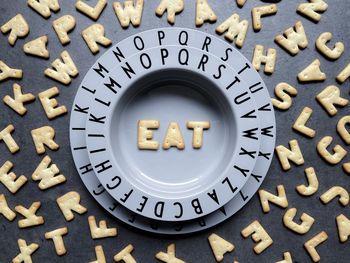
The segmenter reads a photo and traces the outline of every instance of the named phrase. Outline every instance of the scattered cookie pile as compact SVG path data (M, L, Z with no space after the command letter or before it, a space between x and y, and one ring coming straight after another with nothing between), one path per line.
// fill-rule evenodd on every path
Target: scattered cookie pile
M58 150L59 146L55 141L55 130L48 125L31 130L31 134L36 151L38 155L46 154L32 174L32 180L37 181L40 189L45 190L64 183L67 179L48 154L49 150ZM270 203L287 210L282 218L285 228L301 235L308 233L316 220L305 212L300 215L300 223L296 220L297 208L289 207L286 191L283 185L278 185L276 194L259 189L260 202L264 213L270 212ZM42 204L34 199L29 209L19 204L13 208L8 206L7 199L16 197L7 194L0 194L0 212L7 221L14 221L17 215L21 216L17 223L19 228L27 228L45 224L45 219L37 212ZM283 32L276 32L275 42L293 57L310 45L302 21L298 21ZM64 50L59 58L54 59L51 67L46 69L42 74L61 84L68 86L79 73L78 69L68 51ZM216 32L235 44L239 48L243 47L250 21L241 19L235 10L232 15L217 26ZM126 0L112 4L121 27L140 26L144 4L143 0ZM317 151L326 162L333 165L342 164L344 171L350 175L350 163L342 162L348 152L342 145L335 145L331 150L333 138L325 135L317 144ZM341 91L335 84L323 89L315 98L330 116L336 116L338 112L337 107L345 107L349 101L341 96ZM251 237L256 244L253 249L256 254L260 254L272 245L273 241L265 227L256 220L241 230L241 235L245 238ZM59 95L59 89L53 86L37 95L49 121L68 113L67 107L59 103L55 97ZM57 204L67 222L72 221L77 214L87 213L87 208L81 204L79 192L71 191L56 198ZM106 47L112 45L112 40L106 36L104 26L98 23L94 23L81 32L82 37L93 54L99 53L101 46ZM291 170L291 164L301 165L305 163L302 150L297 140L290 140L289 147L281 145L276 147L276 153L284 171ZM277 49L256 45L251 63L257 71L263 69L266 74L274 74L277 57ZM1 32L8 35L9 46L15 46L17 38L26 38L30 30L30 26L23 15L17 14L0 27ZM16 83L13 86L13 94L3 97L4 103L22 117L28 112L24 104L34 102L37 97L30 93L25 93L20 85ZM25 185L29 179L23 175L17 176L12 170L14 165L11 161L7 161L0 167L0 181L13 195ZM318 38L315 44L317 51L329 60L336 61L344 52L344 43L336 42L333 48L328 44L333 38L332 32L324 32ZM322 0L301 0L296 12L316 23L322 19L322 13L327 12L328 4ZM275 88L275 98L271 101L275 108L284 111L292 107L292 97L297 96L298 90L287 83L279 83ZM70 44L69 33L76 27L76 21L73 15L63 15L53 21L52 26L62 46ZM173 25L176 21L176 15L185 9L184 0L161 0L154 13L160 17L167 13L167 21ZM41 36L24 43L23 50L26 54L48 60L51 56L47 46L49 40L47 36ZM327 76L321 69L321 61L316 59L296 76L301 83L320 82L326 80ZM196 0L195 25L199 27L206 22L215 23L218 19L208 0ZM232 252L235 248L232 243L215 234L211 234L208 238L210 246L217 262L222 261L226 253ZM278 8L277 4L263 4L252 9L252 28L257 32L263 28L263 17L277 14ZM88 219L92 239L98 239L117 236L117 228L108 228L105 219L97 223L95 216L90 215ZM49 18L52 12L59 12L61 3L57 0L28 0L27 5L44 18ZM52 240L57 256L64 256L67 251L64 242L64 236L69 234L67 225L44 233L45 240ZM321 202L326 204L337 198L342 206L347 206L349 202L348 189L335 185L319 195ZM94 6L79 0L75 5L77 11L96 21L107 6L107 0L98 0ZM311 108L305 106L293 126L294 130L309 138L315 138L316 130L306 125L313 112ZM308 184L296 186L297 193L306 197L313 195L318 191L319 183L314 167L307 167L305 171ZM19 254L13 256L12 262L32 262L31 255L39 249L39 245L22 239L18 239ZM320 244L327 241L328 236L325 231L321 231L303 245L313 262L318 262L321 258L317 248ZM12 154L16 154L20 148L13 133L16 127L10 124L0 130L0 140L4 142ZM23 70L11 68L11 61L2 61L0 56L0 82L10 79L23 79ZM346 242L350 234L350 219L343 214L336 216L336 223L340 242ZM170 243L166 252L157 252L154 257L163 262L185 262L186 258L182 259L176 258L175 245ZM337 125L337 131L346 145L350 145L350 134L348 130L350 116L342 116ZM114 261L132 263L137 261L132 255L134 248L130 243L122 250L115 253ZM336 81L343 84L350 76L350 63L336 76ZM107 262L102 246L98 245L95 249L97 263ZM285 251L282 262L293 262L291 253ZM247 0L237 0L237 4L241 9ZM74 110L83 112L88 109L80 107ZM92 168L87 166L82 168L89 172ZM240 196L245 200L244 193Z

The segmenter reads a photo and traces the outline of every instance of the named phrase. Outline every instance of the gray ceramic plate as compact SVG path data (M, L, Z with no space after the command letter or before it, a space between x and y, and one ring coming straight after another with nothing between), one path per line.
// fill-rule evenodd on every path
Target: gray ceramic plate
M80 111L73 111L71 125L71 139L74 158L83 180L89 190L103 206L123 221L135 225L139 228L164 233L190 232L211 226L222 221L241 207L252 196L259 186L263 179L268 169L273 152L275 136L274 123L274 116L267 90L259 76L251 67L248 61L236 50L224 42L214 37L201 32L186 29L172 28L153 30L137 34L143 39L148 36L147 41L144 41L145 47L148 47L159 42L157 37L161 36L162 44L176 43L180 39L181 43L186 43L182 39L187 39L187 44L193 46L212 52L217 56L220 56L238 71L242 82L246 81L251 92L255 99L259 109L259 121L262 126L262 144L260 148L257 165L254 169L253 174L248 180L248 184L240 191L238 196L231 200L226 206L206 217L192 222L175 223L173 224L149 220L143 217L133 215L131 212L120 207L116 208L115 202L102 188L91 169L84 147L74 147L85 144L81 137L84 132L82 129L84 125L82 124L86 115ZM91 98L87 101L87 97L91 97L92 93L83 88L84 83L92 83L96 79L91 72L95 72L93 68L98 68L98 63L96 63L87 75L80 89L76 98L75 105L80 105L80 108L85 108ZM125 58L131 53L136 51L133 41L134 37L130 37L115 46L123 51ZM112 67L113 63L109 64L108 57L115 57L112 50L118 50L114 47L98 60L104 65ZM73 129L72 123L79 129Z

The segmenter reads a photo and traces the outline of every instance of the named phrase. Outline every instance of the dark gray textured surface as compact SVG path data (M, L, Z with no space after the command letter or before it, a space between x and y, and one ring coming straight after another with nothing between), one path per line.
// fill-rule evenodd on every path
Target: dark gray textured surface
M349 106L342 109L331 119L313 98L327 85L336 84L335 77L349 61L350 49L348 45L350 38L348 22L350 17L350 1L338 0L329 1L329 6L318 25L294 12L301 1L290 1L284 0L278 4L279 10L277 15L263 18L263 27L260 33L254 33L250 26L245 45L241 50L250 60L256 43L276 48L278 53L277 69L271 77L261 73L271 93L277 83L284 81L298 88L298 95L293 101L293 107L287 112L276 112L278 132L277 144L287 145L288 141L294 138L298 140L304 154L305 164L300 167L293 166L289 172L283 173L276 158L273 162L269 174L262 187L273 192L278 183L285 186L290 207L297 207L300 213L305 211L317 220L307 235L300 236L287 230L282 223L283 209L273 206L270 213L263 215L257 195L241 211L227 221L212 229L196 234L177 238L159 237L136 231L115 220L96 203L84 187L75 169L70 151L68 134L69 114L51 121L47 119L38 99L27 106L28 112L24 117L20 117L4 104L0 105L0 129L11 123L16 127L14 137L21 149L17 154L11 155L4 144L0 144L0 163L10 160L15 164L14 171L17 175L24 174L30 180L16 195L12 195L1 184L0 193L4 193L11 208L19 204L29 207L32 202L41 200L42 206L38 213L45 217L45 225L22 230L17 227L19 216L11 223L0 217L1 230L0 241L0 263L9 262L18 252L16 239L23 238L29 243L37 243L41 246L33 256L33 262L87 262L95 259L94 246L103 245L108 262L112 262L113 255L130 243L135 247L134 255L138 262L157 262L153 255L160 250L165 251L168 243L175 242L177 247L177 256L188 262L216 262L207 241L208 234L215 232L236 245L235 251L225 256L224 262L231 262L235 259L241 262L274 262L282 259L283 252L290 251L295 262L309 262L310 258L303 248L303 243L321 231L327 231L329 239L318 248L323 262L350 262L350 243L341 244L338 240L335 217L341 213L350 217L349 207L343 208L335 201L325 206L318 200L319 196L331 186L338 185L349 188L349 176L343 172L340 165L334 166L327 165L316 153L316 144L324 135L332 135L335 141L348 149L336 134L336 123L343 116L349 113ZM77 87L87 71L104 49L96 57L91 54L80 35L81 31L94 22L75 10L73 1L61 0L61 11L46 20L25 5L25 1L13 0L2 0L0 10L0 24L2 25L17 13L23 14L30 25L30 34L25 40L19 39L13 49L7 42L7 35L0 35L0 58L11 66L24 69L24 79L16 82L23 86L24 91L36 94L53 86L60 87L59 103L71 107ZM32 173L43 157L36 154L30 135L31 130L44 125L52 125L56 131L56 140L61 148L56 152L47 152L68 179L65 184L42 192L30 178ZM113 10L111 0L98 21L106 27L106 34L115 43L134 33L152 28L168 26L165 17L159 18L155 16L154 11L159 1L146 1L141 26L137 28L121 29ZM298 20L302 20L309 39L309 47L293 58L272 42L275 36L294 24ZM43 72L60 53L64 49L69 51L81 74L68 86L64 86L43 76ZM263 3L256 0L248 0L243 9L237 8L234 0L211 1L212 6L219 18L217 23L204 25L198 29L214 34L216 26L235 11L251 22L250 11L252 7ZM254 245L250 239L243 239L239 232L255 219L259 220L274 240L274 244L260 255L255 255L252 249ZM72 222L66 222L56 204L56 198L73 189L81 194L82 204L88 207L88 213L82 216L76 216ZM335 40L343 41L346 47L345 54L334 63L325 59L315 50L314 43L321 32L332 31ZM52 21L65 14L72 14L77 19L77 26L70 35L72 43L62 48L52 28ZM315 58L319 58L322 64L322 68L329 78L323 83L301 85L297 82L296 75ZM118 227L118 237L94 241L90 237L87 219L87 215L95 215L98 220L106 219L110 226ZM49 36L49 49L51 56L48 61L25 55L22 50L23 43L45 34ZM315 110L308 125L318 130L316 137L310 140L292 131L291 126L305 105ZM314 196L307 198L302 197L296 193L295 186L305 182L304 169L310 166L315 166L320 184L319 190ZM44 240L44 233L66 225L70 233L64 238L68 254L61 257L56 256L51 241ZM176 26L195 28L195 1L185 0L186 8L176 19ZM13 81L0 82L0 97L11 94ZM341 87L343 97L349 98L349 82L345 82ZM344 161L350 160L348 155Z

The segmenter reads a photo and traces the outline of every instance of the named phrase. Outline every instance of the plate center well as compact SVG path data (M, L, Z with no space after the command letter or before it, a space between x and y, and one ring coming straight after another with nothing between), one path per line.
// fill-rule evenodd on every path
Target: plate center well
M113 151L113 156L120 167L120 171L124 172L130 182L144 191L172 197L177 193L182 196L196 192L200 192L203 187L213 184L221 173L225 172L235 150L237 132L235 126L236 121L227 100L219 87L209 79L194 72L176 69L168 69L146 75L131 85L123 94L113 113L111 121L110 140ZM160 126L156 129L151 129L153 133L152 139L159 142L159 150L140 150L138 146L138 124L139 120L159 120ZM165 139L170 122L175 122L179 125L185 145L184 149L180 150L175 147L165 150L162 146ZM203 141L200 149L196 149L192 146L193 130L186 127L187 121L210 121L211 128L203 131Z

